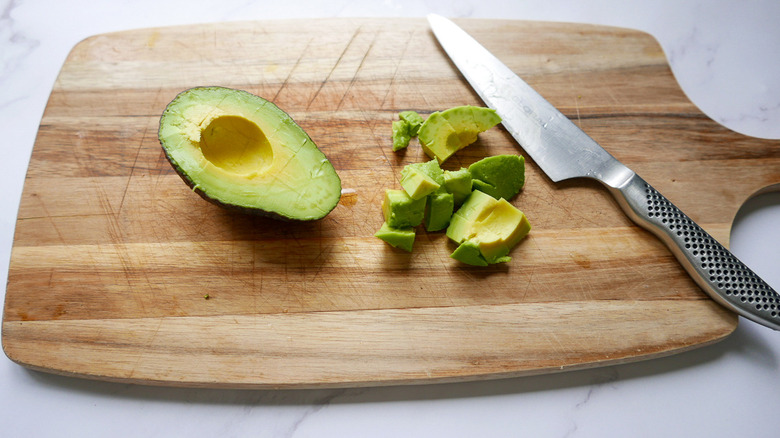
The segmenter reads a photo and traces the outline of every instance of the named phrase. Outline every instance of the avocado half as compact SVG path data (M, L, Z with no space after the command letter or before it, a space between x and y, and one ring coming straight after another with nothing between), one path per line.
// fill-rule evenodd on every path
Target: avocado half
M333 166L302 128L295 123L292 118L273 103L245 91L216 86L191 88L180 93L167 106L161 117L158 137L167 159L182 179L201 197L220 206L246 213L264 215L282 219L308 221L322 218L335 208L341 196L341 181Z

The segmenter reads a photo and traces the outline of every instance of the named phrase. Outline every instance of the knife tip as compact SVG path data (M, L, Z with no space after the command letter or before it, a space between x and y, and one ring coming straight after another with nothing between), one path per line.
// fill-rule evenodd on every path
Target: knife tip
M429 13L426 17L429 22L431 24L435 22L435 21L439 21L446 20L444 17L438 14L433 13Z

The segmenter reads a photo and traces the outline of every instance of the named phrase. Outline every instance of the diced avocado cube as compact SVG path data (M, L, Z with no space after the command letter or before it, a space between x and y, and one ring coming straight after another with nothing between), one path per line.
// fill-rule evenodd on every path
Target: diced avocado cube
M475 106L469 106L471 113L471 120L474 125L474 129L479 132L483 132L497 125L503 121L494 109ZM450 117L446 113L445 117ZM464 115L464 117L468 117Z
M418 113L414 111L403 111L399 113L399 118L409 124L409 132L412 137L417 136L420 127L424 121L422 117Z
M478 134L500 123L501 119L493 109L470 106L461 106L448 109L440 113L435 111L427 118L420 128L418 135L422 147L428 156L437 159L441 164L454 153L477 140Z
M458 211L454 213L446 233L448 237L457 243L464 244L468 242L479 250L481 257L489 264L504 262L509 260L508 255L511 249L529 233L531 226L526 216L520 211L503 198L498 200L476 189ZM473 248L464 249L461 251L472 251ZM466 256L462 255L454 258L460 259Z
M505 244L510 249L522 240L531 231L531 226L525 214L504 199L500 199L489 216L480 222L480 227L492 230ZM479 229L476 233L479 234Z
M413 199L418 199L436 191L444 181L443 172L436 160L431 160L426 162L410 164L404 167L401 172L401 185Z
M431 113L419 129L418 136L422 148L429 157L434 158L440 163L442 163L461 148L461 142L458 134L449 122L442 116L440 112Z
M394 228L390 226L385 222L375 234L375 236L394 247L411 252L415 238L415 229L410 227L402 228Z
M495 263L495 260L508 255L510 249L503 240L500 235L489 229L483 229L476 233L472 240L478 247L483 257L490 263Z
M499 155L485 158L472 164L468 169L473 179L473 188L488 194L496 198L510 199L519 193L524 184L525 179L524 172L524 156L511 155Z
M404 190L399 190L389 189L385 191L385 197L382 206L385 221L391 228L399 228L414 227L421 224L424 217L426 198L424 197L416 200L411 198Z
M499 259L507 256L510 251L530 230L530 224L523 213L502 198L497 203L488 216L482 220L474 223L472 229L473 234L482 254L489 263L497 263Z
M423 199L428 195L439 189L440 185L429 176L417 168L410 168L403 172L400 183L406 193L413 199Z
M471 194L457 211L453 215L446 233L449 238L459 244L463 242L471 237L472 228L474 223L487 217L498 202L496 199L480 191L474 190Z
M446 191L454 195L454 201L455 205L461 205L473 190L471 173L465 167L455 171L443 170L443 183L442 185Z
M404 172L407 172L412 169L415 169L427 175L432 179L438 184L440 185L444 183L444 175L443 171L436 160L430 160L425 162L419 163L413 163L406 166L402 169L401 174L403 177Z
M392 139L393 143L392 150L397 151L407 147L409 144L411 137L410 129L411 127L409 123L403 120L399 120L397 121L393 121L392 126Z
M425 224L426 231L438 231L444 229L448 226L454 210L454 198L453 194L440 190L429 195L426 203Z
M487 260L483 257L477 244L471 241L465 241L457 247L455 251L449 256L452 258L467 264L477 266L488 266Z
M446 230L446 236L450 239L457 243L461 243L467 240L467 236L471 228L471 222L466 219L457 213L452 215L448 226Z

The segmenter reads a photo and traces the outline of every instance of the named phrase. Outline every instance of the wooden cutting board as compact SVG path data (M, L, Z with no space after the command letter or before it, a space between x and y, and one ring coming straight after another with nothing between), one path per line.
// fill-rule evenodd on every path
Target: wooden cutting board
M424 115L458 105L483 105L441 50L423 19L324 19L214 24L128 31L90 37L74 47L57 79L40 126L24 188L11 257L2 331L3 350L12 360L30 368L72 376L148 384L252 388L379 385L507 377L627 362L671 354L718 341L734 330L738 319L702 294L660 242L628 220L604 188L586 179L553 184L529 158L526 187L513 203L525 212L535 228L512 253L512 263L484 268L468 267L448 258L454 248L442 233L419 232L413 254L393 249L372 236L382 223L380 204L385 188L397 188L400 167L426 159L415 140L406 152L391 152L391 123L401 110L415 110ZM681 92L655 39L631 30L584 25L460 19L459 23L613 154L631 167L724 244L737 208L759 189L780 182L780 142L745 137L722 127L702 114ZM314 223L287 223L229 213L203 201L182 182L167 163L156 138L159 116L168 102L181 90L202 84L240 88L272 100L294 117L331 160L343 180L343 198L331 215ZM497 126L445 164L447 168L463 167L487 155L522 152L503 128Z

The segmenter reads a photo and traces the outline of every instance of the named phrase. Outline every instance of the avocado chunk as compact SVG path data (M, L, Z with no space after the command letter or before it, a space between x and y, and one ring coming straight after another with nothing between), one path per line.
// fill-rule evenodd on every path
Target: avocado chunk
M490 264L505 262L511 260L508 256L510 250L530 232L531 226L526 216L520 211L503 198L497 200L493 197L476 189L453 216L447 229L446 234L450 239L462 245L450 256L469 264L483 265L474 261L478 259ZM476 258L473 251L477 247L481 258ZM462 246L469 241L468 246Z
M478 190L474 190L464 203L453 215L451 219L450 224L446 231L447 237L456 242L461 243L471 237L471 229L474 223L484 219L496 205L498 201L493 197Z
M391 227L385 222L375 234L375 236L394 247L410 252L412 251L413 245L415 238L415 231L413 227L399 228L395 228Z
M394 152L405 148L409 145L411 138L417 136L419 129L423 122L423 118L415 111L403 111L399 113L399 120L392 122L392 138L393 144L392 149Z
M450 256L452 258L467 264L477 266L488 266L489 264L486 259L482 255L478 246L474 241L467 240L458 246L456 249Z
M440 112L435 112L430 115L421 126L418 135L422 148L430 158L436 158L441 164L454 153L476 141L479 133L485 131L501 122L501 118L493 109L471 106L459 106Z
M427 199L424 220L426 231L437 231L445 229L448 225L453 214L454 208L454 195L443 190L439 190L427 196Z
M443 188L448 192L453 194L455 205L461 205L471 193L473 189L472 176L468 169L463 168L454 171L444 170L443 173Z
M410 164L402 168L400 184L409 195L414 199L420 199L437 190L444 183L443 172L435 160L431 160L427 162Z
M488 216L484 220L473 223L472 230L473 235L470 239L477 242L481 253L489 263L498 263L510 260L506 257L512 248L527 235L531 227L527 217L519 210L502 198L497 203Z
M409 125L409 133L412 137L417 136L420 128L424 121L422 117L417 112L409 110L410 111L403 111L399 113L400 120L407 122Z
M424 217L426 198L424 197L416 200L411 198L404 190L386 189L385 196L382 206L383 215L386 223L393 228L401 228L414 227L421 224Z
M435 182L440 185L444 183L444 173L439 164L436 160L430 160L425 162L419 163L413 163L406 166L402 169L401 174L403 178L404 173L412 169L418 170L431 178Z
M413 199L419 199L424 197L440 188L440 184L430 176L422 169L413 165L409 165L402 170L400 183L405 192Z
M421 147L428 156L442 163L461 148L460 140L457 133L450 123L443 116L440 112L431 113L419 129L418 136Z
M410 141L412 136L410 132L411 130L411 125L407 122L403 120L392 121L392 139L393 143L392 150L397 151L408 147Z
M161 116L158 137L166 157L179 176L201 197L220 206L247 213L265 215L281 219L309 221L322 218L335 208L341 196L341 180L332 165L307 134L292 118L273 103L245 91L219 87L197 87L182 92L169 103Z
M472 164L468 169L473 179L473 186L475 190L479 190L496 198L510 199L519 193L520 189L524 186L525 179L524 170L524 156L511 155L498 155L485 158Z

